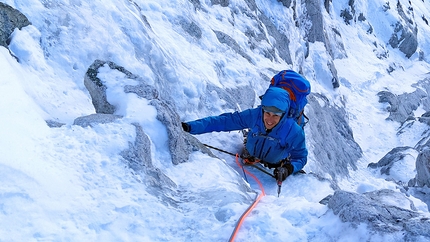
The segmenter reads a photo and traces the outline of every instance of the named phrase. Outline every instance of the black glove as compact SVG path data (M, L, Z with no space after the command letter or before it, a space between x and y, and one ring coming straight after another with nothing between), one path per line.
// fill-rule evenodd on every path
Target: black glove
M265 168L266 167L270 169L279 167L279 164L278 163L272 164L274 163L262 162Z
M290 175L293 173L294 167L289 163L287 163L283 165L283 166L275 168L274 173L273 173L276 180L280 180L279 179L283 181Z
M278 163L274 163L264 162L265 161L261 162L264 166L270 169L279 167L284 165L285 164L290 163L290 162L289 158L285 158L281 160Z
M190 132L191 130L191 128L189 124L182 122L181 122L183 130L186 132Z

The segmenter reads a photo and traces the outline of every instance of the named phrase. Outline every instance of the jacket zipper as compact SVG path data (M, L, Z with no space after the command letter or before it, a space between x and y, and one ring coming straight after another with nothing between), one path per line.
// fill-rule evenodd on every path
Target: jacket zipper
M265 143L266 139L264 139L262 145L260 149L259 156L258 156L261 160L263 158L262 155L263 150Z

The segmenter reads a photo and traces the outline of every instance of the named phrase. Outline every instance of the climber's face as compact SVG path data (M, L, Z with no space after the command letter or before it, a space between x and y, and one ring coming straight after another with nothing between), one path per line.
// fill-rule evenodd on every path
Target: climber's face
M281 118L281 116L277 114L270 112L268 112L264 111L263 119L264 123L266 129L273 129L279 122Z

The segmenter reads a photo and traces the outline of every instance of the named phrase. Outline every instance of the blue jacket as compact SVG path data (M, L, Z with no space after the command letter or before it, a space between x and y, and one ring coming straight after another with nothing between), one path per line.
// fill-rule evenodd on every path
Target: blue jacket
M291 118L284 114L279 123L267 134L263 120L263 111L261 106L254 109L249 109L241 112L225 113L218 116L212 116L186 123L190 126L190 134L199 134L217 131L229 131L245 129L249 128L246 147L251 155L264 161L269 163L276 164L281 160L289 156L294 169L293 173L300 171L307 162L307 155L308 153L305 142L305 135L303 129Z

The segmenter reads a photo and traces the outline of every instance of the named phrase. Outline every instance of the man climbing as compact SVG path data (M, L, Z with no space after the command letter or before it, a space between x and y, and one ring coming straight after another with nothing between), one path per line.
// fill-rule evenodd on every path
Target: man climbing
M287 116L290 104L290 100L288 92L282 88L274 87L269 87L262 98L261 105L257 108L245 110L241 112L225 113L218 116L212 116L190 122L182 123L184 131L194 134L199 134L217 131L231 131L236 130L249 129L246 139L246 149L248 157L243 158L248 161L256 160L262 163L267 167L271 168L275 168L274 173L275 178L281 177L283 181L290 175L300 171L307 162L307 155L308 153L305 142L305 137L303 129L297 124L295 120Z

